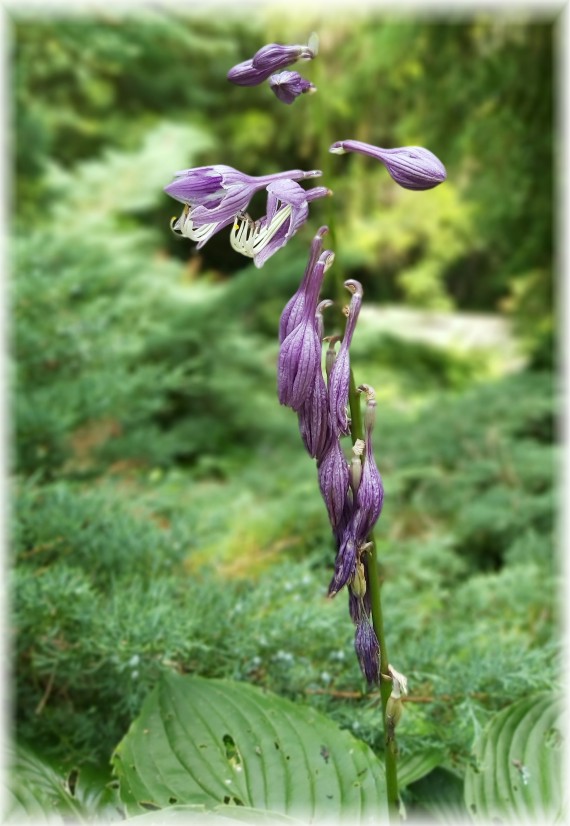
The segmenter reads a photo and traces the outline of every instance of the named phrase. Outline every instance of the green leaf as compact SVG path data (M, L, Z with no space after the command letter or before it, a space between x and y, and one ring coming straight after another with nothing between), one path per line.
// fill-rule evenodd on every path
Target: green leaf
M429 773L436 767L445 761L445 755L439 750L435 749L431 749L421 753L413 754L408 756L400 757L398 761L398 783L400 790L409 785L417 781Z
M8 781L8 799L4 816L6 823L39 822L48 822L52 824L64 823L59 813L80 817L80 812L65 787L65 780L49 764L24 747L19 747L10 754L10 769Z
M112 760L120 782L120 795L130 814L176 804L201 804L211 809L222 804L255 808L309 819L313 822L350 817L354 823L373 816L380 818L386 813L386 790L382 765L369 748L317 712L243 683L170 674L165 676L147 699L139 716L117 748Z
M563 756L563 744L561 716L561 701L551 694L542 693L516 702L496 715L487 726L475 748L476 764L468 769L465 780L465 801L471 815L477 819L516 819L516 823L553 823L561 816L562 802L562 787L561 764Z
M248 807L228 806L221 806L209 811L204 806L178 805L130 818L128 818L129 822L135 821L139 824L158 826L162 824L178 823L182 824L195 822L201 824L206 817L208 826L228 826L232 823L248 823L254 826L272 826L276 824L284 826L303 826L303 822L283 814Z

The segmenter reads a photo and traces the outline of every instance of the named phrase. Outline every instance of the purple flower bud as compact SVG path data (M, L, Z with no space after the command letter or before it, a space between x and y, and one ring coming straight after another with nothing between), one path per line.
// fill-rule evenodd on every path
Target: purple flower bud
M311 82L302 77L299 73L292 71L286 71L272 75L269 79L269 84L271 89L279 100L287 104L292 104L299 95L306 93L313 93L318 90Z
M363 596L355 595L349 585L349 613L351 618L355 625L357 625L371 616L371 610L370 593L368 585L368 571L366 566L364 566L366 585L367 583L367 589Z
M345 534L345 538L341 544L336 557L334 575L329 586L328 593L329 597L334 597L353 577L355 573L357 562L357 549L353 538L349 534Z
M259 268L279 249L284 246L307 220L309 212L308 203L316 199L330 195L331 191L324 187L316 187L307 191L292 181L281 180L268 185L267 214L256 222L245 216L237 216L230 238L231 245L237 252L253 258L255 266Z
M361 284L353 279L344 282L347 289L352 292L345 332L339 351L329 376L329 406L333 431L338 434L349 434L349 423L347 413L350 379L350 364L349 349L362 301L363 290Z
M349 470L347 462L338 439L333 437L320 462L317 466L319 485L327 510L333 531L339 536L344 529L344 523L346 519L346 507L349 484Z
M298 289L285 306L281 315L279 325L279 342L282 343L286 336L299 324L303 317L307 287L308 283L317 260L322 250L322 240L324 236L328 231L328 226L321 226L314 237L311 245L309 257L303 277Z
M356 493L354 510L350 524L350 528L356 540L358 546L363 544L372 530L382 510L384 495L383 483L374 458L372 448L372 417L365 417L366 425L365 453L360 482ZM367 407L375 408L376 403L373 389L364 384L367 389L368 402Z
M321 371L321 343L317 331L315 316L319 293L327 266L333 254L328 250L322 253L309 276L301 322L289 333L281 344L278 365L278 394L280 403L298 411L313 392L317 373Z
M324 340L324 322L323 311L335 303L329 299L325 299L318 304L316 312L316 326L318 335L321 342L321 344Z
M299 430L306 449L310 456L319 461L323 456L328 446L330 435L330 419L329 415L327 389L320 369L315 374L314 384L312 390L298 412Z
M252 86L260 84L275 72L288 66L300 59L310 60L316 56L316 49L310 44L306 46L294 45L268 44L257 51L252 59L244 61L230 69L227 75L228 79L236 85L247 86Z
M374 684L378 683L380 674L380 649L376 635L368 620L362 620L357 626L355 636L355 649L360 665L362 671L365 677L370 684Z
M198 248L202 248L211 236L234 221L236 216L245 210L254 194L259 190L285 180L289 182L317 177L321 174L319 170L308 171L294 170L257 177L246 175L231 167L223 165L217 165L183 170L175 174L175 180L164 188L168 195L187 206L178 220L171 222L172 229L198 243Z
M347 140L333 143L328 151L337 154L343 154L351 151L370 156L382 162L395 182L406 189L417 190L426 190L434 187L445 181L447 176L446 169L439 159L431 152L424 148L415 146L390 149L385 149L355 140Z

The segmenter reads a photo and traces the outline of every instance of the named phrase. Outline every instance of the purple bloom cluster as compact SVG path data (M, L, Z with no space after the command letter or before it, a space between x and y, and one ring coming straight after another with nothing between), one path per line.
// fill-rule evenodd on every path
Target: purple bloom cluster
M250 176L226 165L215 165L188 169L175 173L175 180L165 187L167 194L185 205L181 217L172 219L171 226L174 232L198 242L197 249L201 249L213 235L228 225L234 224L230 239L234 249L254 259L255 266L261 267L269 257L287 242L307 220L309 212L308 203L332 193L324 186L305 191L297 182L321 176L320 170L292 170L258 177ZM267 215L254 222L245 212L254 194L264 188L267 192Z
M279 100L290 105L300 94L316 91L316 87L297 72L289 71L278 72L299 60L311 60L316 56L318 45L316 35L312 35L307 45L285 45L272 43L264 46L255 53L253 57L236 65L229 70L227 76L229 81L239 86L257 86L269 78L269 86Z
M366 384L358 388L367 398L364 441L357 440L353 448L353 457L349 466L341 444L341 437L351 432L347 411L349 398L350 366L349 350L361 306L363 293L361 284L354 280L345 281L345 286L352 295L345 312L347 319L338 354L334 349L339 337L330 337L326 361L326 382L322 371L323 310L333 302L319 300L324 274L335 258L330 250L322 251L324 236L329 228L321 227L313 240L306 268L299 287L282 312L279 328L278 394L280 402L297 412L301 436L309 455L316 459L319 484L337 547L334 575L329 586L329 596L334 597L343 587L348 586L350 614L356 626L355 648L363 673L370 682L378 682L380 655L378 641L370 621L371 610L367 587L367 574L363 559L369 547L368 537L382 510L383 484L373 456L372 439L376 405L374 391Z

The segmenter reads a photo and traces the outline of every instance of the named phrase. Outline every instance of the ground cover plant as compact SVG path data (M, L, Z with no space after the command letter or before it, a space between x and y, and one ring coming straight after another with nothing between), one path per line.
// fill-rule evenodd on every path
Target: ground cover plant
M557 404L553 372L548 162L537 175L535 159L549 159L549 86L550 25L481 19L445 26L370 20L309 21L301 34L278 16L254 26L149 12L138 18L16 19L14 78L19 135L40 134L18 168L19 207L14 224L12 552L9 559L14 723L7 818L117 821L127 818L280 822L421 819L448 822L558 817L561 807L560 653L555 535ZM357 646L344 592L355 594L355 569L345 572L339 531L333 536L319 487L318 464L303 449L296 415L278 402L276 374L284 353L277 334L282 310L299 285L318 226L324 227L313 265L325 247L336 252L321 293L343 306L363 291L365 303L405 301L426 311L504 310L525 333L514 340L522 356L514 367L501 348L440 347L380 332L373 314L362 311L349 348L354 376L375 390L374 452L387 490L376 532L377 559L365 554L379 574L389 661L407 680L409 693L385 711L392 687L370 634ZM310 218L284 246L272 218L254 227L242 212L198 251L167 233L170 207L162 190L177 169L205 167L214 158L261 177L292 169L323 171L310 187L335 190L310 203ZM353 134L368 147L427 143L446 159L448 181L430 192L429 209L416 206L423 193L399 191L382 164L356 154L340 160L326 152L335 140ZM300 66L310 79L263 77L259 86L229 86L227 71L270 42L306 44L312 59ZM506 136L504 111L532 147L533 164L519 146L501 182L493 180ZM456 136L448 134L449 111L461 112L468 76L472 116ZM272 257L249 263L237 253L259 239ZM270 191L279 212L304 180ZM203 240L184 208L173 228ZM344 319L325 308L326 329L342 334ZM293 386L279 384L282 401L301 411ZM323 444L301 426L301 434L316 459ZM437 113L431 104L434 82L446 89ZM249 83L258 69L249 63L237 71ZM457 61L456 81L444 69L451 56ZM306 37L321 22L320 47ZM55 99L40 95L44 83L56 89ZM484 147L475 124L486 123ZM517 199L506 184L518 180Z

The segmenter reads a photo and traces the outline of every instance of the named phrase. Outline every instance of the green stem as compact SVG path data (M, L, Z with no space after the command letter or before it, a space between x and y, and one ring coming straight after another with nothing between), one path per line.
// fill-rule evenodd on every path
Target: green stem
M389 736L386 715L386 706L392 690L391 681L380 676L380 688L383 722L385 738L385 768L388 804L389 821L395 823L399 821L399 799L397 773L397 749L394 735ZM366 556L366 560L373 627L380 646L380 675L388 675L388 657L384 631L381 597L381 591L378 570L376 543L372 532L367 539L373 544ZM360 396L356 388L354 377L351 369L350 376L349 402L351 417L351 436L353 445L357 439L364 439L360 401Z

